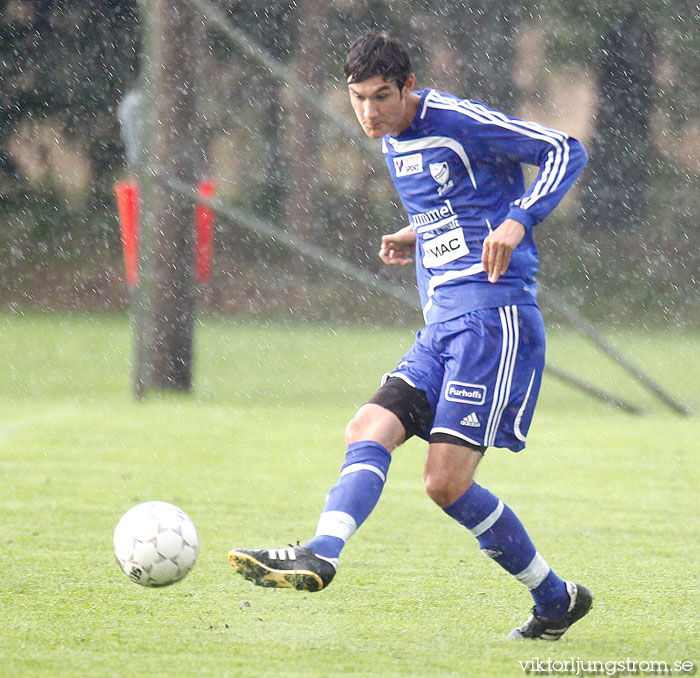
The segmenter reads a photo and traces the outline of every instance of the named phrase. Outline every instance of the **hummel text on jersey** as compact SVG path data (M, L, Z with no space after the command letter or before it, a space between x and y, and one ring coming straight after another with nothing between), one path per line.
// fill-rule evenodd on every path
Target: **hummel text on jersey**
M454 381L449 381L446 388L445 397L448 401L467 403L467 404L480 405L485 402L486 392L486 386L471 384Z
M445 200L444 204L438 208L433 209L426 212L414 214L411 216L409 224L413 229L419 232L419 227L428 225L443 221L448 218L452 218L456 217L456 213L453 208L449 200Z

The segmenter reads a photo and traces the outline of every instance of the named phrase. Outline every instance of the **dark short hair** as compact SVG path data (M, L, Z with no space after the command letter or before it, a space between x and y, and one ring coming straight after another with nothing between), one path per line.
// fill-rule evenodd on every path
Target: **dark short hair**
M352 44L347 53L344 64L344 72L346 79L352 82L359 83L373 76L380 75L387 81L395 81L401 91L411 72L411 66L408 54L402 43L382 31L381 33L365 33Z

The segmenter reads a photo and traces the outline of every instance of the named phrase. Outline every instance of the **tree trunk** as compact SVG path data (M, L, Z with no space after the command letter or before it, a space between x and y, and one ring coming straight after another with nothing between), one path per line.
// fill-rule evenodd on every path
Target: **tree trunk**
M447 2L443 14L447 20L446 31L446 40L455 53L454 71L457 82L453 94L479 101L499 110L513 115L517 106L517 98L513 80L515 53L513 41L522 10L522 3L510 0L494 4L488 0L473 0L468 3L462 2Z
M647 200L652 154L652 141L650 129L653 101L653 78L655 34L646 14L638 9L630 9L621 16L616 23L602 38L598 68L598 106L595 131L589 150L590 158L585 179L582 183L583 226L588 232L606 229L621 233L646 219Z
M141 273L136 295L136 334L135 391L141 397L150 388L190 390L192 382L192 351L195 308L192 276L193 262L193 205L166 188L160 177L172 177L193 186L201 174L203 159L202 147L198 143L195 87L196 63L187 47L195 43L198 20L185 0L145 0L143 5L145 122L144 131L144 168L141 174L142 198L141 243Z
M321 115L307 104L298 95L292 103L286 131L288 140L287 163L286 211L288 228L295 234L306 239L313 239L314 234L319 233L319 173L318 150L320 142ZM300 42L296 61L298 77L304 86L322 96L322 85L324 78L322 62L324 54L323 45L324 38L323 25L328 6L323 0L305 0L300 6L298 12L302 25L298 33ZM290 269L299 274L310 274L309 264L302 257L294 255L290 262Z

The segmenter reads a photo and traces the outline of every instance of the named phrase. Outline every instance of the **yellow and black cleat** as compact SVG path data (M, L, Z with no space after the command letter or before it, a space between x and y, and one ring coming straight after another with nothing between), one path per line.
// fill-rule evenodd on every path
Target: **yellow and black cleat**
M279 588L293 588L299 590L313 592L319 591L327 586L336 574L337 566L331 560L318 556L306 546L291 546L283 549L251 550L233 549L229 552L229 560L234 569L246 579L259 586Z

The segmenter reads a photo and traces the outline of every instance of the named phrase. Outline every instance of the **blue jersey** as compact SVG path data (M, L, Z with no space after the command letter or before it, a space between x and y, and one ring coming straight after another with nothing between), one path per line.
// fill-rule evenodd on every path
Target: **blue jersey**
M474 310L517 304L536 304L538 255L531 228L541 221L555 208L588 161L586 152L579 142L565 133L534 123L509 117L484 105L430 89L420 91L420 102L413 123L397 137L387 135L382 138L381 145L394 184L416 235L416 271L418 288L425 321L429 324L454 318ZM524 224L527 233L512 254L508 269L496 283L489 283L481 263L483 238L507 218L512 218ZM521 162L539 166L539 174L526 191Z

